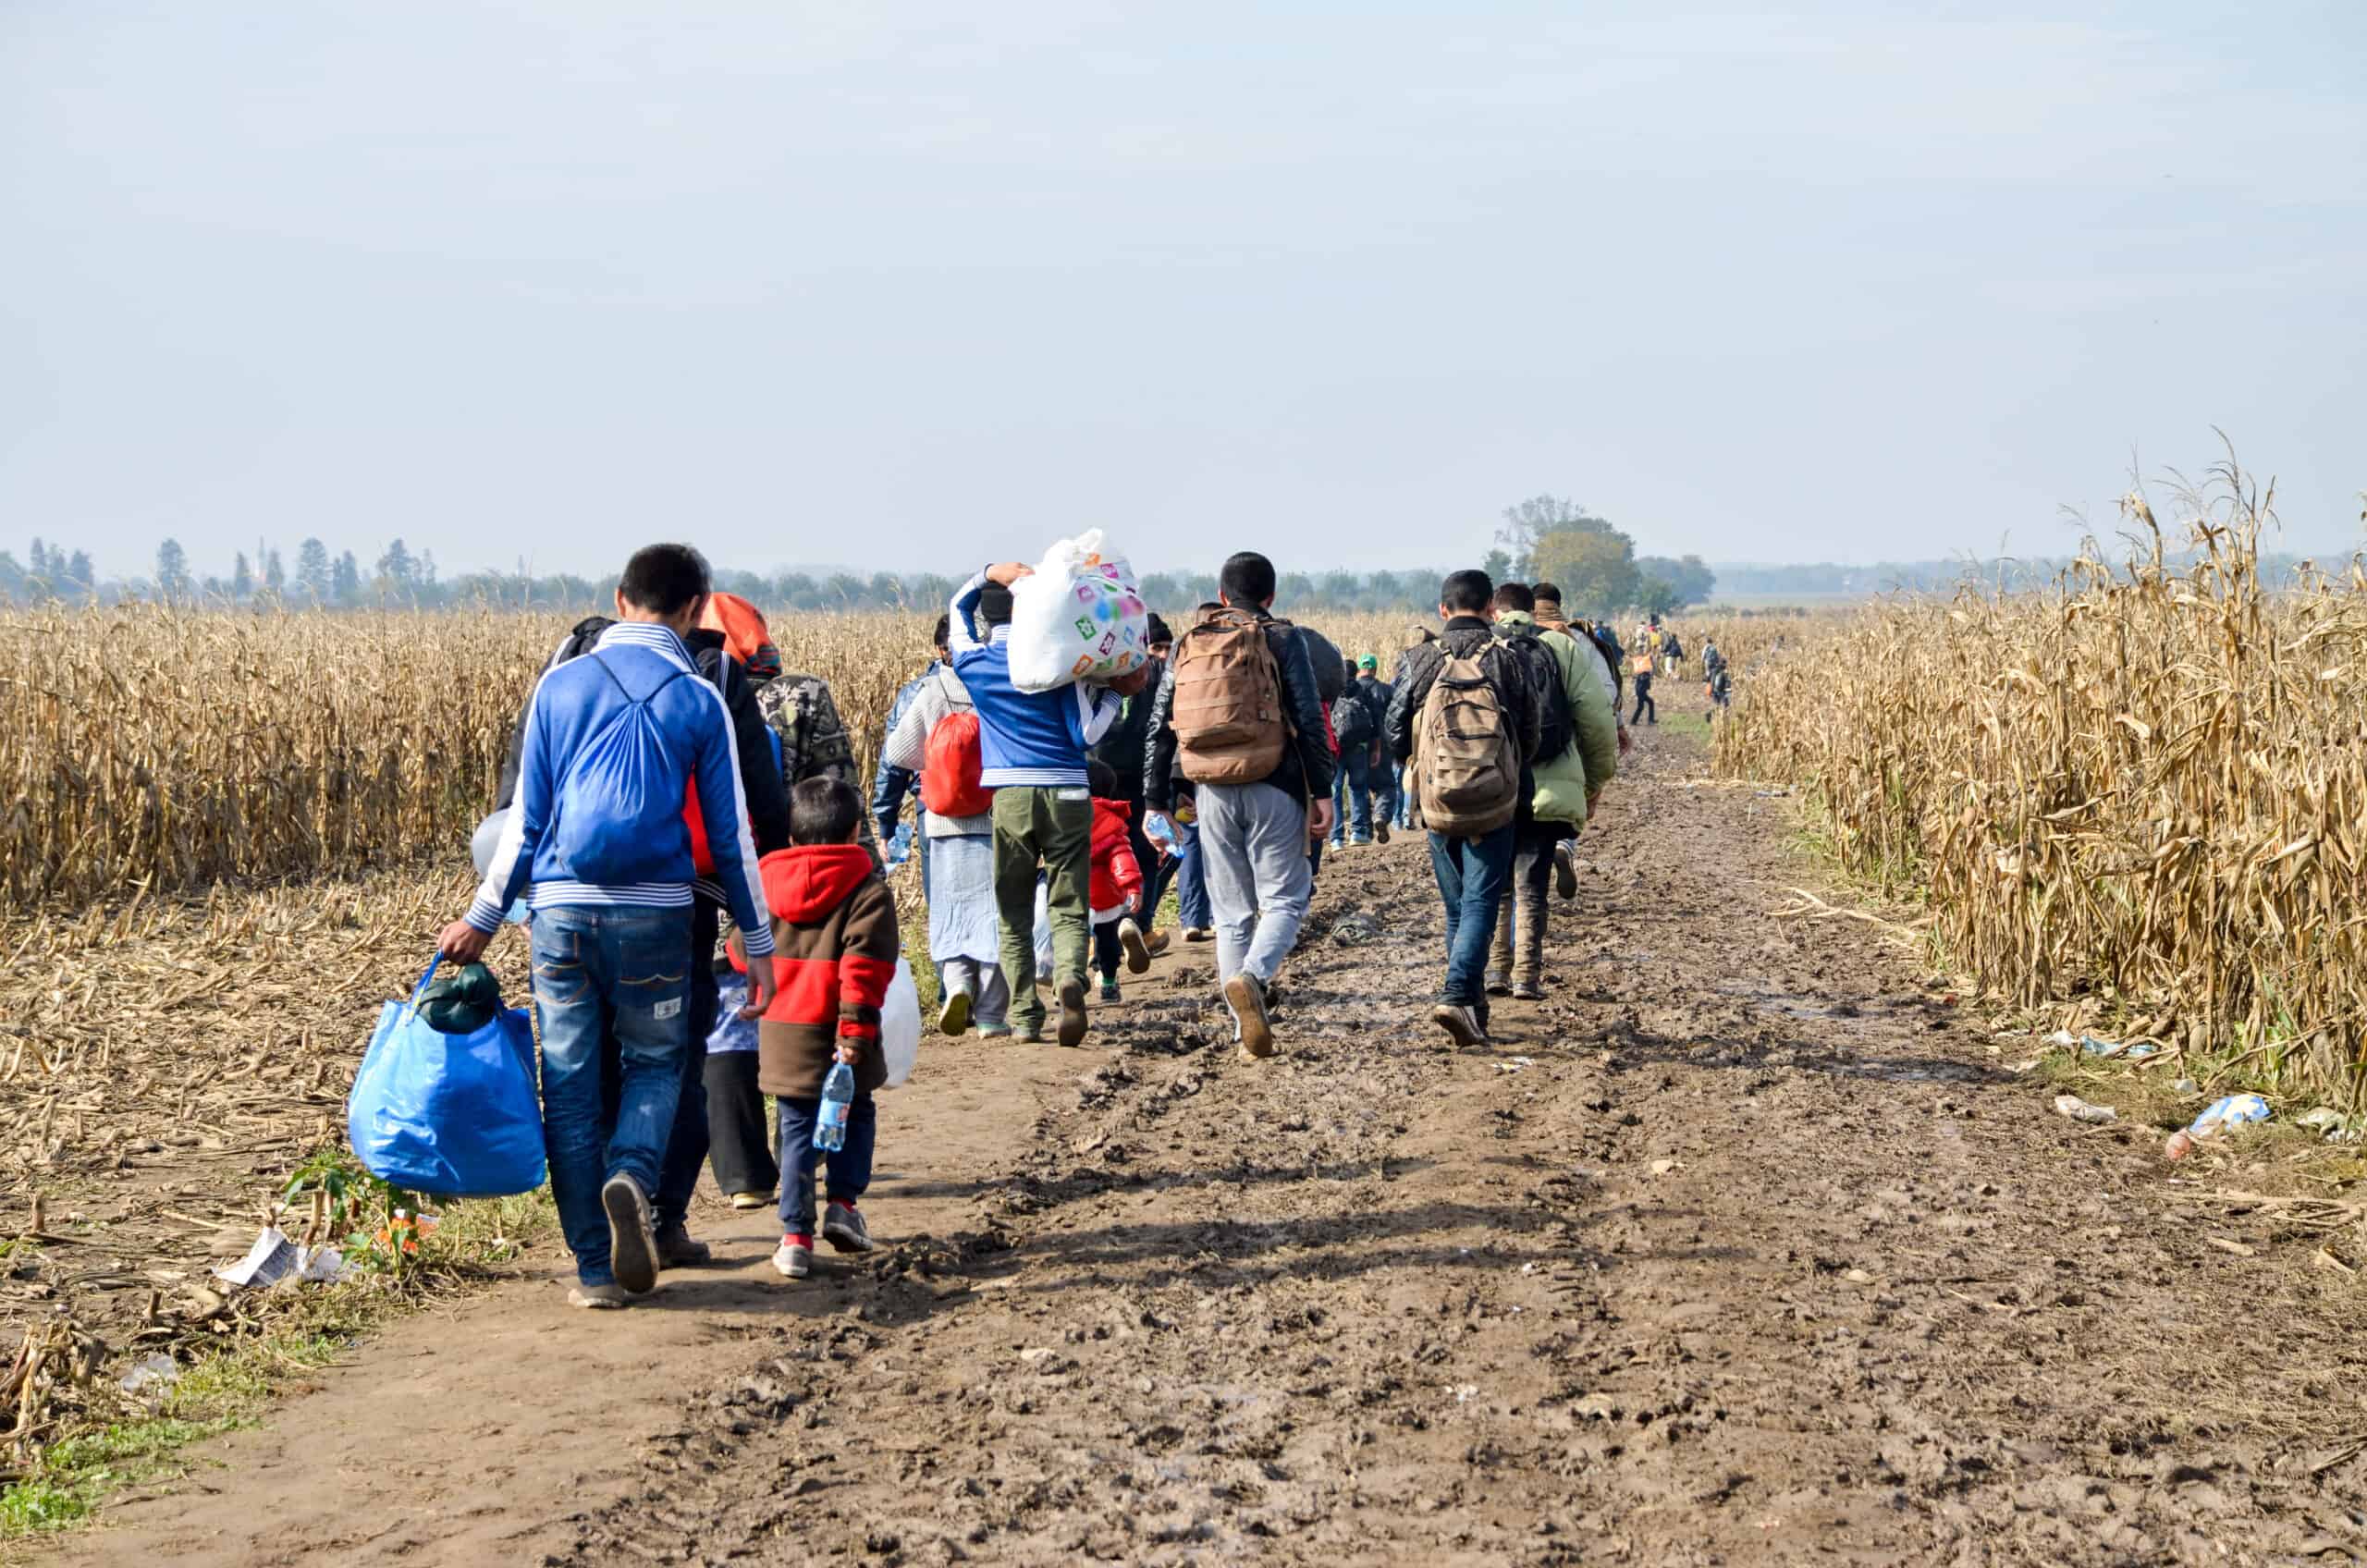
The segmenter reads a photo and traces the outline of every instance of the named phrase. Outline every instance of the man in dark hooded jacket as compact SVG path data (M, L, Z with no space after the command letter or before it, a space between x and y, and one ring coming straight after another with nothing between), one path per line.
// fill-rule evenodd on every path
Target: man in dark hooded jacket
M1451 837L1432 827L1429 836L1433 867L1446 912L1449 964L1433 1019L1459 1047L1485 1043L1489 1008L1483 979L1502 895L1509 884L1515 851L1515 812L1535 790L1530 766L1540 741L1542 708L1525 658L1493 636L1493 582L1484 571L1464 570L1450 575L1441 587L1441 637L1407 649L1384 726L1384 740L1393 760L1415 765L1408 779L1409 809L1418 812L1429 760L1420 755L1425 712L1432 689L1450 660L1476 660L1493 697L1518 771L1517 794L1505 797L1502 824L1474 835Z

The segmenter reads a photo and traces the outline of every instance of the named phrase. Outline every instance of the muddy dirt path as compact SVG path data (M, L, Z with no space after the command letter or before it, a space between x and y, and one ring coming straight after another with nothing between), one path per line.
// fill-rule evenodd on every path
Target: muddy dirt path
M1243 1063L1220 1028L1200 949L1163 962L1078 1053L932 1047L915 1089L885 1101L873 1225L900 1246L798 1288L770 1278L764 1221L707 1216L728 1268L673 1277L655 1307L593 1321L563 1312L549 1260L477 1302L384 1335L177 1492L124 1508L74 1559L179 1563L745 1562L817 1556L884 1562L2259 1562L2367 1557L2367 1420L2355 1289L2308 1266L2309 1247L2174 1179L2144 1131L2075 1127L1999 1065L1994 1041L1861 922L1775 917L1803 877L1784 803L1704 781L1690 741L1658 736L1612 797L1577 903L1556 906L1551 1000L1500 1007L1495 1053L1450 1057L1409 1022L1438 974L1441 916L1417 843L1349 854L1327 866L1306 943L1284 976L1280 1059Z

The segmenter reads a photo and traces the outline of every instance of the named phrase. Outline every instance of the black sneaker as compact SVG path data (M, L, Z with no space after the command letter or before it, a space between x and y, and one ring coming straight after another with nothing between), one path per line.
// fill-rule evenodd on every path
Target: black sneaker
M656 1288L660 1263L648 1198L632 1176L621 1172L607 1181L601 1191L601 1200L611 1229L612 1264L619 1284L630 1294L646 1294Z
M1573 851L1567 841L1555 844L1553 855L1556 893L1562 900L1568 901L1576 897L1577 882Z
M1057 1039L1061 1047L1071 1047L1080 1045L1085 1036L1087 1026L1085 986L1082 980L1073 978L1061 982L1059 986L1060 1012Z
M683 1224L678 1223L661 1228L656 1231L656 1248L660 1267L667 1269L703 1267L712 1262L712 1252L708 1244L692 1238Z
M1374 825L1374 841L1384 846L1391 841L1391 824L1385 819L1377 819Z
M1484 988L1488 995L1501 997L1512 994L1512 984L1510 978L1501 972L1490 972L1486 976Z
M1474 1048L1489 1043L1485 1028L1475 1011L1467 1005L1442 1002L1434 1007L1431 1016L1433 1022L1448 1035L1452 1042L1450 1048Z
M1536 982L1523 981L1515 984L1510 993L1513 998L1527 1001L1540 1001L1545 999L1545 993L1541 986Z

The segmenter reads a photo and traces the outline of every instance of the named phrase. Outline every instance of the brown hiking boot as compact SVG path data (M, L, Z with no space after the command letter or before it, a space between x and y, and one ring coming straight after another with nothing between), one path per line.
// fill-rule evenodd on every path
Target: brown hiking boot
M1152 955L1151 949L1138 925L1132 918L1122 918L1118 924L1117 934L1119 942L1125 955L1129 973L1140 975L1148 969Z
M1059 985L1060 1014L1057 1039L1061 1047L1073 1047L1082 1044L1087 1030L1085 986L1081 979L1071 978Z
M1253 974L1243 971L1226 983L1222 992L1236 1022L1241 1053L1254 1060L1272 1057L1275 1047L1271 1028L1267 1015L1265 988Z

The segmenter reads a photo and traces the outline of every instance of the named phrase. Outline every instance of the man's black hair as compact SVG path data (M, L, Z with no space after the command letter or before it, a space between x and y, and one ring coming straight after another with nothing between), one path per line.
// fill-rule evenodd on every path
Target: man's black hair
M1011 589L1007 586L990 582L983 586L977 605L977 613L984 625L989 629L1009 624L1012 616L1012 597Z
M1539 582L1532 586L1532 592L1536 601L1550 601L1556 604L1562 603L1562 593L1557 585L1549 582Z
M1440 604L1452 613L1478 616L1489 606L1494 592L1492 582L1485 571L1470 568L1449 574L1441 584Z
M1529 586L1517 582L1508 582L1498 586L1493 596L1498 610L1534 613L1537 597Z
M950 645L950 614L940 614L934 624L932 646L936 648L944 648Z
M636 552L627 563L619 588L626 602L644 611L661 616L672 616L712 591L707 562L694 548L679 543L648 545Z
M1088 765L1089 790L1094 797L1101 799L1115 799L1119 796L1118 781L1113 769L1107 764L1098 760L1089 760Z
M1220 585L1225 599L1236 608L1255 608L1269 603L1276 594L1277 578L1272 563L1261 554L1245 551L1234 554L1224 562L1220 574Z
M824 845L852 842L860 817L861 802L854 789L839 778L824 776L800 781L791 790L791 838L795 845Z
M1155 612L1147 615L1147 641L1149 645L1171 644L1174 639L1171 629L1161 617Z
M1196 606L1196 613L1203 613L1222 610L1225 606L1220 600L1209 600L1202 603Z

